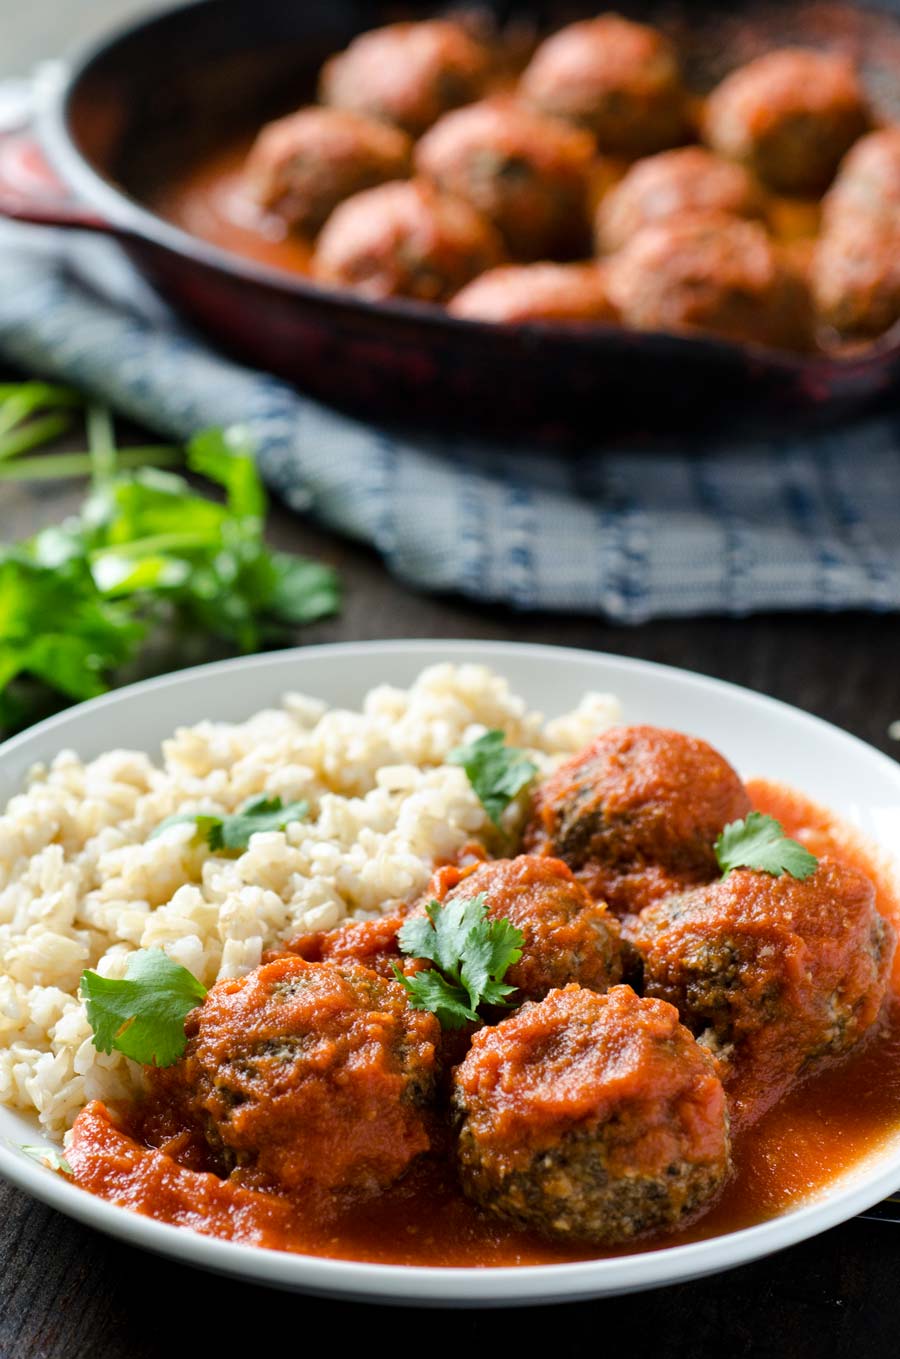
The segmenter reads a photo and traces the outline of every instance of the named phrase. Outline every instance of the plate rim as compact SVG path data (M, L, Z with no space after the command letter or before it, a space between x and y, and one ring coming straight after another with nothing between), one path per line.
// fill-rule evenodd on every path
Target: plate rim
M538 1304L579 1300L682 1282L743 1264L793 1245L857 1215L896 1190L900 1174L900 1128L894 1158L890 1158L891 1140L872 1150L820 1197L758 1224L701 1241L617 1257L555 1264L477 1267L401 1265L351 1261L279 1251L209 1237L153 1219L94 1197L34 1162L4 1138L0 1140L0 1175L27 1193L72 1218L119 1239L202 1268L277 1287L384 1304L481 1306ZM291 667L310 657L350 656L375 660L386 653L420 658L421 667L447 660L502 666L504 657L559 659L618 671L623 677L632 672L722 693L807 725L811 735L819 728L881 766L900 792L900 764L855 735L799 707L732 682L676 666L584 648L475 639L415 638L326 643L215 661L142 680L65 709L0 744L0 767L29 746L111 707L206 676ZM884 1168L866 1174L866 1164L885 1160ZM365 687L382 681L371 676Z

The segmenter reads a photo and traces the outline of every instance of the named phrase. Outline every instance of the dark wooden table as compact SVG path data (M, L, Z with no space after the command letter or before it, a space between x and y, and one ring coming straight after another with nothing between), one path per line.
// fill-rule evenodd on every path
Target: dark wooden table
M750 1355L818 1359L876 1359L897 1353L900 1324L900 1226L854 1221L770 1259L718 1277L647 1294L560 1308L430 1314L322 1301L272 1292L203 1274L113 1242L60 1216L0 1182L0 1359L147 1359L157 1356L278 1352L303 1354L310 1342L397 1353L442 1354L450 1344L475 1356L537 1353L549 1344L557 1355L599 1355L625 1344L632 1355L700 1359ZM321 556L339 566L348 592L342 616L305 631L306 642L396 637L513 639L579 646L670 663L731 680L800 705L894 754L887 725L900 715L900 630L894 617L801 615L657 622L629 630L586 618L529 616L416 594L391 580L374 554L343 542L276 506L269 523L272 542ZM147 7L143 0L39 0L34 6L4 7L0 72L18 71L99 22ZM71 485L14 487L0 484L0 541L10 541L64 516L77 502L81 489Z

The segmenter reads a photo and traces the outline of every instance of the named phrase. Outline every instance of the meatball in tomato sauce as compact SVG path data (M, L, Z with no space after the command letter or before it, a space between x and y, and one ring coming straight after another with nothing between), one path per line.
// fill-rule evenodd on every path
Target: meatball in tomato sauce
M492 64L489 50L459 23L438 19L428 21L395 23L360 35L342 52L324 64L320 82L320 97L324 103L367 115L394 124L416 137L447 111L480 97L490 77Z
M426 898L446 903L482 896L490 917L507 919L523 933L522 957L505 972L504 981L516 988L512 1003L542 998L549 991L572 982L602 992L623 979L623 952L618 923L602 902L596 902L576 879L567 865L557 859L523 854L513 859L489 861L464 871L450 866L436 872Z
M590 264L564 264L541 262L528 265L506 265L486 272L462 289L448 304L451 314L464 318L510 325L538 322L615 322L616 313L608 298L604 276L600 267Z
M705 139L720 154L746 164L771 188L783 194L814 195L826 189L846 151L867 128L870 114L853 64L843 56L823 51L792 48L767 53L730 74L711 94L706 104Z
M634 913L667 893L711 880L718 872L714 843L727 823L746 816L752 806L739 776L722 756L703 740L670 730L641 725L611 728L555 771L535 792L532 814L524 836L527 850L556 856L566 861L594 896L604 900L619 914Z
M758 1115L782 1095L794 1079L825 1058L847 1053L875 1023L887 990L895 942L894 929L877 911L872 883L858 870L823 858L814 873L804 880L738 868L724 879L654 904L642 914L631 935L643 958L645 993L676 1005L684 1023L720 1054L729 1072L725 1086L735 1094L737 1112L744 1119Z
M313 260L313 275L322 282L353 288L374 299L403 297L432 302L445 301L475 276L498 263L503 255L503 246L493 227L466 200L442 193L424 181L393 182L352 196L335 209L319 236Z
M643 227L689 213L715 211L738 217L755 218L763 213L763 196L753 176L742 166L725 160L701 147L693 146L667 151L639 161L609 191L601 201L595 220L596 245L601 252L611 253L624 246Z
M400 179L409 172L412 142L401 130L342 109L308 108L267 125L258 136L246 163L245 179L249 193L263 208L280 216L289 226L309 235L316 233L339 202L351 195L387 181Z
M415 154L416 170L446 192L467 200L497 227L513 257L527 261L549 256L566 257L585 252L589 238L588 205L589 185L594 149L590 137L576 129L528 110L510 99L496 97L448 114L419 142Z
M521 78L521 95L541 112L570 121L594 134L601 152L630 158L647 155L678 144L688 135L687 103L677 57L667 38L655 29L610 13L569 25L542 42Z
M791 349L806 349L811 342L812 320L809 292L805 277L777 247L761 224L720 213L695 213L644 226L609 262L607 277L610 296L626 324L640 331L705 332L735 341Z
M236 1168L249 1184L285 1190L373 1193L392 1184L429 1145L430 1104L435 1090L440 1027L433 1015L410 1009L402 986L354 963L310 963L288 956L261 966L240 979L219 981L187 1019L187 1051L176 1066L154 1073L157 1084L177 1100L202 1128L223 1169Z
M480 1030L454 1076L453 1102L458 1122L458 1161L463 1191L488 1212L550 1237L610 1244L627 1241L644 1232L675 1227L708 1203L725 1181L730 1167L728 1120L723 1090L712 1059L680 1023L676 1009L662 1001L641 999L627 986L616 987L604 996L572 984L526 1006L495 1027Z

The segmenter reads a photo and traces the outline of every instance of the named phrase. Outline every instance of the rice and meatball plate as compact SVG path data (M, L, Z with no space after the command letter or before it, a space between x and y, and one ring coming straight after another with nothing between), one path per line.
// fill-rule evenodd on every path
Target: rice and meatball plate
M44 1143L29 1152L58 1179L137 1214L214 1238L306 1256L394 1265L484 1266L564 1264L705 1241L794 1211L900 1131L900 1011L894 991L896 876L850 825L798 790L761 775L747 780L699 733L625 722L618 698L589 690L568 712L547 719L486 664L440 660L404 686L378 683L352 708L294 692L245 720L176 726L158 755L121 747L85 760L66 748L33 767L0 818L0 1104L39 1125Z

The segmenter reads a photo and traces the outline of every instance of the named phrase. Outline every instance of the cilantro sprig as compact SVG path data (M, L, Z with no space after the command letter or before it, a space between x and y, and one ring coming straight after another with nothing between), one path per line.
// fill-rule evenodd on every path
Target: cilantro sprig
M786 836L780 821L768 815L754 811L745 818L727 824L716 841L715 853L724 878L734 869L743 867L760 871L779 877L786 873L798 880L804 880L814 873L818 864L817 858L797 841Z
M503 813L518 793L532 781L539 769L523 750L505 744L505 735L502 730L494 729L488 731L472 742L452 750L447 757L447 762L462 767L491 821L498 826Z
M298 627L337 612L341 600L335 572L318 562L267 548L263 532L267 504L247 432L240 428L206 430L193 437L185 451L168 445L118 450L109 412L94 406L84 413L89 448L86 452L19 456L56 436L83 412L84 400L73 390L40 383L0 384L0 480L90 475L92 487L78 515L18 543L0 547L0 734L23 725L65 703L93 697L107 690L116 674L136 658L145 642L172 635L187 662L215 652L208 639L221 639L227 647L250 651L290 640ZM188 470L212 481L224 492L224 504L197 491L183 477L163 468L186 461Z
M479 1005L503 1006L516 988L502 981L509 967L520 959L524 935L505 918L489 919L483 893L470 899L454 899L444 904L434 900L427 905L425 916L408 919L397 934L401 951L409 957L428 959L434 967L408 976L394 963L395 977L407 990L412 1008L434 1012L443 1027L455 1029L479 1018Z
M195 825L194 841L199 844L205 841L212 851L234 851L247 849L251 835L266 831L283 831L290 822L305 819L310 808L304 799L284 804L280 796L272 798L262 795L246 802L236 813L222 815L204 812L175 814L165 819L150 833L151 840L173 825L191 823Z
M178 1060L186 1046L184 1023L187 1014L206 997L206 989L190 971L173 961L159 947L130 953L126 965L126 976L121 979L107 978L89 969L81 977L80 990L93 1033L93 1044L101 1053L119 1051L136 1062L164 1067Z

